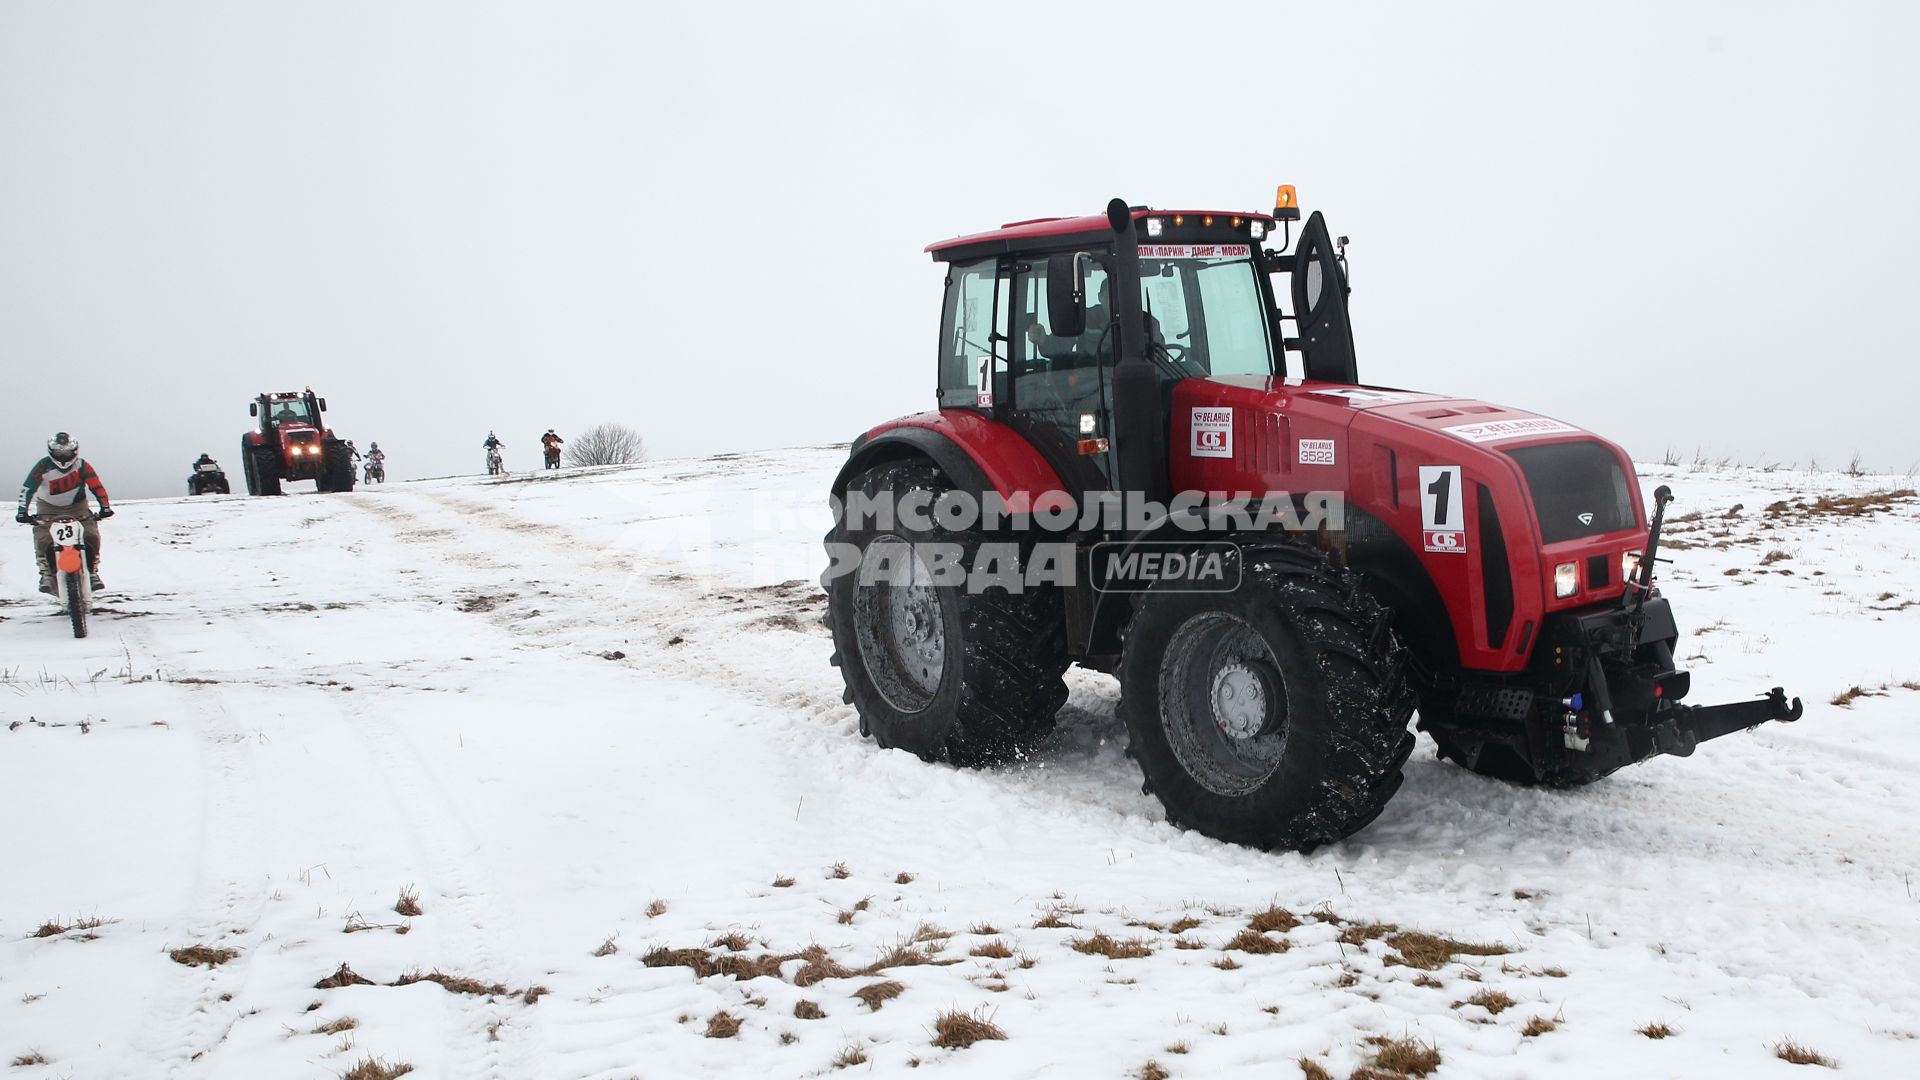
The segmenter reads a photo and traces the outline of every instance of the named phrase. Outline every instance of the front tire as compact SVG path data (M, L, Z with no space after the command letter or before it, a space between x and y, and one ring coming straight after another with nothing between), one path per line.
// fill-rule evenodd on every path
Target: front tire
M1014 591L996 584L974 592L964 584L935 584L921 555L929 544L953 545L960 553L959 566L970 571L995 535L984 530L910 529L900 520L884 532L865 522L855 529L843 518L826 537L830 550L858 551L863 561L885 557L912 570L910 580L861 582L859 571L822 577L829 598L826 620L834 641L833 664L841 669L847 700L859 714L861 730L883 747L904 749L930 762L943 758L958 766L986 765L1022 757L1045 737L1068 693L1062 677L1067 665L1063 599L1057 586L1037 585ZM919 459L881 463L854 477L848 492L894 501L915 491L935 500L953 487L933 464ZM996 552L1017 551L1022 568L1028 550L1010 543Z
M277 496L283 493L276 451L270 447L244 447L249 493L258 496Z
M1161 798L1170 822L1225 841L1258 847L1308 850L1353 834L1374 820L1400 785L1403 765L1416 742L1407 725L1414 701L1403 680L1405 652L1387 625L1388 613L1360 586L1359 579L1314 550L1269 544L1243 547L1233 556L1243 567L1240 587L1232 592L1175 592L1156 586L1141 597L1127 631L1120 668L1120 712L1148 789Z
M73 635L77 639L88 637L89 593L89 583L84 569L77 573L61 571L62 583Z

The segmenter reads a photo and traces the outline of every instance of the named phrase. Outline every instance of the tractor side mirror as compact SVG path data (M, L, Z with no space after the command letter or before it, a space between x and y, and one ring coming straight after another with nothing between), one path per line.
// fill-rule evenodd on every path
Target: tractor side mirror
M320 398L318 401L318 407L321 412L327 411L327 406L326 399Z
M1078 337L1086 331L1085 280L1079 257L1073 253L1050 255L1047 265L1048 318L1052 334L1061 337Z
M259 405L257 401L249 403L249 415L257 418L259 414Z

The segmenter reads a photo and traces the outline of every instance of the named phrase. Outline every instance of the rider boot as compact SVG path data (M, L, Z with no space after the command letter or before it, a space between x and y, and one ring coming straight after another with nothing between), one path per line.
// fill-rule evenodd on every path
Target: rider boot
M52 568L42 560L39 564L39 591L48 595L54 595L56 591L55 581Z
M94 592L101 592L105 590L105 586L99 574L99 556L97 552L89 552L89 565L90 589Z

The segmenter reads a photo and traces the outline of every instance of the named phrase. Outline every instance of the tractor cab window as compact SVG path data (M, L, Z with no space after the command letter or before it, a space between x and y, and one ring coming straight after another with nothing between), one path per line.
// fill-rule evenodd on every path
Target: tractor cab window
M949 266L943 311L938 402L941 407L989 407L1005 390L1008 356L1006 280L998 274L997 260L989 259L970 264Z
M308 410L304 400L295 399L270 403L267 409L267 416L274 424L293 423L313 424L313 419Z
M1249 257L1179 257L1141 259L1142 303L1148 317L1148 328L1164 373L1171 377L1218 375L1269 375L1274 372L1269 322L1253 260Z

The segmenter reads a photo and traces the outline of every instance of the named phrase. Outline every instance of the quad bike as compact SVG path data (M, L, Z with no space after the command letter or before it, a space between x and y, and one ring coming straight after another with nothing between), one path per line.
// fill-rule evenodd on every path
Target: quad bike
M89 560L85 546L84 522L78 519L64 518L45 518L37 515L28 519L35 526L44 525L48 528L52 543L51 559L55 581L55 597L60 609L68 614L74 638L87 638L91 599Z
M488 475L498 475L505 472L502 455L498 449L488 449L486 453L486 466Z
M230 487L227 477L218 466L202 466L191 473L187 482L190 496L197 496L214 493L230 494Z

